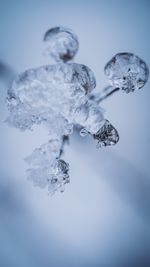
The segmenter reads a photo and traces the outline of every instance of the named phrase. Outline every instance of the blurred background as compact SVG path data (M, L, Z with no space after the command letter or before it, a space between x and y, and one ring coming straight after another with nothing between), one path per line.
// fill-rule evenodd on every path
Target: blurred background
M106 110L105 115L119 131L120 141L116 146L107 148L97 149L94 141L89 137L80 137L78 133L74 133L71 137L69 146L66 147L64 157L70 164L70 174L71 180L64 193L57 193L52 197L48 196L47 192L33 186L31 182L26 180L26 165L23 159L32 152L32 150L48 140L48 132L41 127L36 127L33 132L27 131L23 133L14 128L9 128L4 122L7 116L7 109L5 101L8 86L15 74L30 68L53 63L52 59L43 57L43 46L42 39L45 31L54 26L62 25L73 29L79 37L80 49L74 61L87 65L94 71L97 81L97 90L101 90L107 83L103 70L105 64L114 55L119 52L132 52L144 59L150 68L150 38L149 34L150 22L150 0L119 1L115 0L68 1L50 0L0 0L0 267L131 267L150 267L150 176L149 155L150 147L149 104L150 94L149 81L143 89L132 94L117 93L102 103L102 107Z

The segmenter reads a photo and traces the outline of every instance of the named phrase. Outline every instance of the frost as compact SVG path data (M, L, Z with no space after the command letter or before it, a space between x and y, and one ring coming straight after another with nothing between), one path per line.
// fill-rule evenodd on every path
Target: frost
M73 63L65 64L60 62L56 65L43 66L38 68L30 69L19 75L13 82L11 87L8 91L7 103L9 111L9 116L7 119L8 124L21 130L32 129L34 124L46 124L49 130L49 142L36 149L30 156L26 158L26 162L32 166L28 171L29 179L33 180L34 184L43 187L47 186L50 194L58 189L62 191L65 184L69 182L68 170L69 170L68 164L60 159L62 149L63 151L64 137L72 133L74 125L80 125L80 127L85 127L86 129L91 135L98 130L103 119L103 110L91 100L89 98L91 92L96 86L96 81L93 72L86 66L81 64ZM63 171L66 169L59 166L66 166L67 171Z
M59 62L56 64L43 66L36 68L29 69L18 75L8 90L7 103L9 115L6 121L10 126L18 128L23 131L30 129L36 124L46 125L49 132L49 141L33 151L25 160L31 166L28 170L28 179L33 181L34 185L43 188L47 188L51 195L58 190L63 192L65 184L69 183L69 164L65 162L62 158L65 143L68 141L68 137L72 134L74 127L80 130L80 135L85 137L88 133L93 139L97 141L99 147L114 145L119 141L119 135L116 129L108 120L104 118L104 110L100 107L100 102L119 89L129 92L143 87L148 78L148 69L146 65L142 60L130 53L121 53L116 55L112 60L107 63L104 70L106 75L109 79L111 86L107 86L101 92L92 93L96 86L96 80L91 69L83 64L73 63L63 63L73 58L78 48L78 41L72 31L62 27L57 27L45 32L44 41L48 43L48 52Z
M88 93L95 88L96 84L94 75L90 69L83 65L75 63L66 64L60 63L61 64L45 66L38 68L28 70L18 76L16 80L13 82L11 87L8 92L7 102L10 113L10 115L7 120L10 124L23 130L26 129L31 129L33 124L38 124L44 121L48 123L53 129L54 135L59 134L68 135L73 122L78 121L76 114L81 114L83 110L79 111L81 106L85 106L88 101ZM86 111L87 113L91 107L86 107ZM55 117L57 120L53 121Z
M58 139L51 139L48 143L44 144L39 148L37 148L33 151L31 155L26 158L25 161L32 167L28 169L28 179L33 181L34 185L42 188L47 187L50 194L52 194L57 190L63 191L66 183L69 183L69 174L68 176L69 169L69 165L64 160L60 159L59 158L61 154L62 149L64 140L62 139L63 140L56 138Z

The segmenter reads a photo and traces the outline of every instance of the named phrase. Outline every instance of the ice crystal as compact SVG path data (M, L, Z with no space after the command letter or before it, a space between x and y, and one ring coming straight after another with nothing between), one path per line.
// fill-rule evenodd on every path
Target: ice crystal
M67 62L68 61L74 58L74 57L78 50L79 45L77 36L75 34L72 30L65 27L54 27L47 31L44 36L44 41L46 45L46 54L50 55L57 61Z
M117 131L114 127L108 120L104 120L104 123L102 127L93 135L94 139L98 140L98 147L102 146L106 146L115 145L119 140L119 135Z
M140 89L144 86L148 79L149 73L148 67L147 66L145 62L137 56L131 53L118 53L107 63L104 69L105 74L108 78L111 85L115 88L119 88L123 90L127 93L131 92L135 90Z
M73 58L78 49L78 40L71 30L63 27L57 27L45 32L44 40L48 45L48 52L59 62L54 65L48 65L30 69L18 75L8 90L7 102L9 113L7 122L10 126L18 128L23 131L27 129L32 129L35 124L47 125L49 132L49 141L33 151L25 160L31 166L28 170L28 179L32 180L35 185L43 188L47 187L50 194L53 194L56 190L64 191L64 185L70 182L69 173L69 164L65 162L62 158L64 146L69 136L73 131L73 127L80 130L80 136L92 135L93 139L98 141L98 147L114 145L119 141L119 134L112 124L104 118L104 111L99 105L101 101L119 89L125 90L127 92L134 91L135 89L143 87L148 78L148 69L143 60L130 53L121 53L116 55L105 67L105 73L111 82L111 86L105 87L103 91L96 94L92 92L96 86L96 80L91 69L83 64L73 63L63 63Z

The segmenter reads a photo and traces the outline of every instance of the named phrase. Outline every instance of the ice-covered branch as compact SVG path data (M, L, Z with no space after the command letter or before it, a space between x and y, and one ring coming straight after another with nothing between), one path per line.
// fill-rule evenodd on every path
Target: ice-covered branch
M128 93L143 87L148 78L148 68L143 60L136 56L130 53L121 53L116 55L105 65L104 72L111 85L107 87L101 92L97 94L92 93L96 86L96 80L91 69L83 64L69 62L75 55L78 49L78 40L75 34L67 28L61 27L58 27L48 30L44 36L44 41L48 46L46 51L56 60L57 64L38 67L38 68L29 69L18 76L13 82L11 86L8 90L7 102L9 111L9 115L7 121L10 126L16 127L22 130L32 129L34 124L39 124L46 125L49 131L49 141L33 151L31 155L26 158L26 162L31 166L28 170L28 178L33 181L36 186L47 187L49 192L52 194L57 190L64 191L64 185L69 182L69 165L61 158L65 142L71 134L74 126L80 126L80 134L84 136L88 134L97 141L99 147L114 145L119 141L119 134L113 125L104 117L103 110L100 106L100 102L118 90L122 90Z

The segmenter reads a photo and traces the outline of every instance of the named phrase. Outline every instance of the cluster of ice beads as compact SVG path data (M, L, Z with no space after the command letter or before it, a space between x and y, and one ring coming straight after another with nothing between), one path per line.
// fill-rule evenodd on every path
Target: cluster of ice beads
M10 126L19 128L21 130L32 129L33 125L38 124L47 124L49 131L49 141L33 151L32 154L25 159L30 166L28 170L28 178L33 181L34 185L38 186L42 188L47 187L51 195L57 190L64 191L64 185L70 182L69 173L69 164L61 159L64 145L68 137L72 132L74 126L79 128L82 136L89 134L97 141L99 147L114 145L119 141L119 135L116 129L108 120L104 118L103 110L99 104L102 99L104 99L113 92L119 89L126 91L127 93L143 87L148 79L148 68L143 60L131 53L120 53L114 56L105 66L104 71L111 85L97 95L92 93L96 86L96 80L91 69L83 64L68 62L73 59L78 50L79 45L77 36L70 29L63 27L55 27L46 32L43 39L46 46L46 54L50 55L56 60L57 64L50 65L29 69L21 74L13 81L12 86L8 90L7 102L9 113L7 120Z

